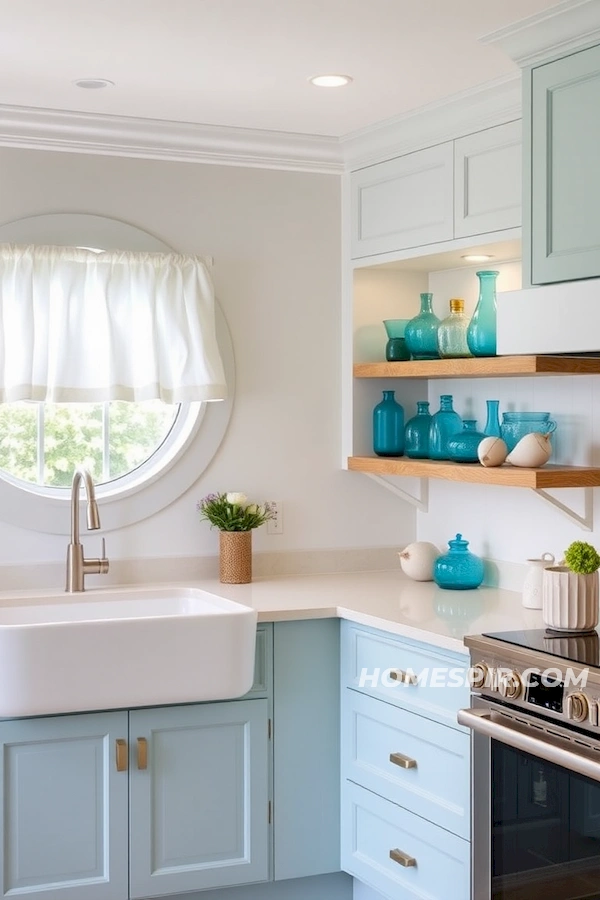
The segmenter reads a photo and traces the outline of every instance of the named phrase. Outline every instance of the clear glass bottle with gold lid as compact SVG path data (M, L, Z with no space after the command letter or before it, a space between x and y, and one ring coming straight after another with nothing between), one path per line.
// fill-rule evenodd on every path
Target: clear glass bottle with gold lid
M459 358L472 356L467 341L467 331L469 324L469 320L464 311L464 300L460 298L451 298L450 303L450 314L439 324L437 335L439 355L443 358Z

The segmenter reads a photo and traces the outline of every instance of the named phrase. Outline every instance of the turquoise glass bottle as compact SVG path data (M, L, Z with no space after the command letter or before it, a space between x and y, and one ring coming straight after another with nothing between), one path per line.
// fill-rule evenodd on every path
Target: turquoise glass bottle
M383 393L383 400L373 409L373 448L376 455L386 457L402 456L404 452L404 413L403 408L395 399L395 391L386 389Z
M487 416L484 432L486 436L501 437L501 429L499 417L499 400L486 400Z
M429 401L421 401L417 403L417 411L415 416L408 420L405 429L405 455L411 458L424 459L429 458L429 442L430 428L432 416L429 411Z
M432 310L433 293L420 293L420 300L421 305L419 314L410 320L405 329L405 341L413 359L434 359L439 357L437 338L437 332L440 321Z
M429 447L429 455L431 459L449 459L447 446L448 440L462 430L462 418L453 410L453 395L440 395L440 408L432 417L430 426Z
M467 330L467 342L472 355L478 357L488 357L496 355L496 280L499 273L495 271L480 271L476 273L479 280L479 295L477 305Z
M480 443L486 436L484 433L477 430L477 424L476 420L465 419L463 422L463 427L462 431L450 437L447 443L447 448L448 458L456 462L466 463L479 462L478 453L478 447Z
M433 569L433 579L439 587L451 590L465 590L477 588L483 582L484 576L484 565L481 559L468 550L468 541L464 540L459 532L454 540L449 541L449 549L447 553L439 557L435 561Z

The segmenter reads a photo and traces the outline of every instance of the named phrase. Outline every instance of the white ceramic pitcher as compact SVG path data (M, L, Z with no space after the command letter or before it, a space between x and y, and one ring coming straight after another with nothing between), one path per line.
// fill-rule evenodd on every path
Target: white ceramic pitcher
M544 569L554 564L555 558L553 554L546 552L539 558L526 559L529 567L524 581L522 599L522 603L525 608L534 609L542 609L543 601L542 589L543 579L543 573Z

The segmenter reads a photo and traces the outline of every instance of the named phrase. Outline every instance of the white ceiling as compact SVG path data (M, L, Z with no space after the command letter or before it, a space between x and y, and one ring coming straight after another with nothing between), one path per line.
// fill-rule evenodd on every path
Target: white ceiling
M557 0L0 0L0 104L126 116L210 125L230 126L339 137L477 85L516 73L516 67L500 50L477 42L480 36L553 6ZM353 76L353 84L341 89L317 89L306 81L312 74L342 71ZM116 85L102 90L83 90L73 85L74 79L107 78Z

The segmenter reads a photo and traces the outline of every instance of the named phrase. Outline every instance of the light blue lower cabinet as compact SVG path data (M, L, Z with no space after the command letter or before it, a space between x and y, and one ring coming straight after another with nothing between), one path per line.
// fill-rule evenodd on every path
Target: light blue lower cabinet
M467 900L470 896L470 843L357 785L347 782L343 790L342 809L342 869L392 900Z
M342 776L468 840L470 836L470 736L413 713L346 688L343 695L342 710Z
M130 711L131 774L130 780L130 897L143 898L268 880L269 874L269 832L268 703L266 698L222 703Z
M41 900L124 900L128 897L128 822L127 717L126 711L0 722L0 739L2 746L0 783L3 839L0 844L1 897L33 895ZM122 755L117 769L117 745Z

